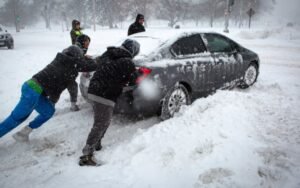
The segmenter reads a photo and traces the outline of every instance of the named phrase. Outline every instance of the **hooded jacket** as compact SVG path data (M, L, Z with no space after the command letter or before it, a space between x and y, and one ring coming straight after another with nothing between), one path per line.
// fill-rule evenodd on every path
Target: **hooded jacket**
M76 38L84 33L81 32L81 27L78 31L78 29L76 29L76 25L81 23L77 20L73 20L72 23L72 29L70 33L71 37L72 45L74 45L76 41Z
M140 14L138 14L134 23L131 24L128 30L128 36L133 34L141 32L145 32L145 29L143 25L139 23L139 19L142 18L144 18L144 15Z
M42 70L33 76L33 79L37 81L40 86L42 87L44 95L48 96L52 102L56 103L59 98L61 93L66 89L70 82L74 82L77 76L78 76L78 72L88 72L96 70L97 65L96 65L95 61L90 59L86 59L83 54L83 50L76 45L72 45L66 49L61 53L58 53L53 61Z
M136 69L132 59L133 58L129 51L122 47L109 47L105 53L101 57L96 58L96 62L99 63L97 69L92 78L89 85L88 92L88 98L99 103L105 104L113 107L117 99L121 94L124 86L125 86L132 80L136 80L136 75L135 73Z

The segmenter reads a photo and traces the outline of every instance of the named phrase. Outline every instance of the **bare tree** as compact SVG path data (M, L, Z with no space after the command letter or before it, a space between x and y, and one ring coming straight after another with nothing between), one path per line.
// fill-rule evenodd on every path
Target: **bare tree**
M46 27L47 29L51 29L51 27L50 22L51 24L50 20L51 16L50 18L50 9L47 4L43 7L45 8L41 11L41 14L45 21Z
M126 0L97 0L97 21L99 24L108 25L110 29L111 28L115 28L117 23L121 23L122 22L127 18L129 14L128 5L129 2Z
M47 29L51 29L51 22L52 16L55 15L53 14L59 10L55 9L57 7L58 3L55 1L54 0L52 1L43 0L41 6L42 4L42 7L41 14L45 22L46 27Z
M191 19L195 21L196 26L200 25L199 24L200 19L202 19L207 15L205 15L207 11L206 12L207 8L207 3L203 0L200 0L192 2L190 8L191 6L189 13L190 11L190 15L189 15Z
M201 19L208 19L208 23L212 28L215 24L215 20L224 16L225 0L63 0L4 0L4 4L0 9L0 23L7 25L14 25L17 31L26 26L34 23L42 18L45 22L46 28L50 29L52 23L61 23L59 24L70 26L73 19L77 19L81 21L82 25L86 26L98 24L113 28L130 17L135 17L137 13L141 13L145 15L146 20L145 24L146 26L150 16L155 18L167 20L170 27L176 25L179 21L194 20L197 26ZM261 12L267 12L273 9L275 0L236 0L231 13L231 20L235 21L236 25L242 26L247 17L247 12L251 7L255 12L255 16L259 16Z
M62 13L62 21L63 19L62 25L64 29L64 24L66 26L66 30L69 31L69 25L66 12L64 10Z
M275 0L235 0L235 4L231 14L238 26L241 27L245 24L244 23L248 17L247 14L247 10L248 12L251 7L257 14L268 12L269 12L273 9L276 2Z
M16 32L20 32L20 24L19 26L20 22L20 15L18 15L18 8L19 2L18 0L14 0L12 1L13 5L13 8L14 20L16 31Z
M225 5L225 1L223 0L210 0L206 2L209 4L210 21L210 27L213 27L215 18L216 16L216 11L222 11L222 10Z
M222 11L224 11L225 0L197 0L190 2L191 6L190 4L191 9L189 11L192 19L196 22L196 26L198 26L198 22L201 20L199 19L208 18L210 27L213 27L215 18L223 15Z
M93 17L92 15L93 19L93 28L95 32L96 30L96 0L92 0L93 2Z
M158 6L158 17L169 21L168 26L171 27L172 27L177 23L185 18L189 8L189 3L188 3L183 0L160 0Z
M23 13L21 7L22 7L26 8L23 6L23 2L19 0L7 0L4 5L1 9L0 19L0 23L9 23L14 25L16 30L16 32L20 32L21 26L21 21L23 21L22 16L23 18Z

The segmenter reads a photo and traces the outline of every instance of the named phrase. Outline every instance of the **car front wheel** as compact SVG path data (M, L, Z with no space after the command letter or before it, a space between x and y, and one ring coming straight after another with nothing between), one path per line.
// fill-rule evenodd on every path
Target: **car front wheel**
M14 49L14 43L15 42L12 41L8 42L8 46L7 44L8 49Z
M252 65L251 63L245 72L243 79L239 87L243 89L247 88L255 83L257 79L258 75L258 68L256 64L252 63Z
M189 93L185 86L181 84L176 84L174 87L169 90L163 100L162 105L160 118L163 120L169 119L169 118L173 117L175 113L179 111L182 105L189 105L191 102L190 94Z

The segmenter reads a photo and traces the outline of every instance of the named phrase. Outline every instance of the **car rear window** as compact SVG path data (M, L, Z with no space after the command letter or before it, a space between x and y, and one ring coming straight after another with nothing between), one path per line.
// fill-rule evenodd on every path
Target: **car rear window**
M178 56L185 55L189 55L201 53L205 52L206 50L205 46L201 38L200 34L195 34L190 36L189 36L178 39L171 47L171 51L177 55Z

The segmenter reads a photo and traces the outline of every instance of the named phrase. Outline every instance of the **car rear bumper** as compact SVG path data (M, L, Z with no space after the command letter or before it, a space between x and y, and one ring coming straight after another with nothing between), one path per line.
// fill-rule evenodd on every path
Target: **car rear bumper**
M138 88L133 88L125 87L122 94L118 99L115 107L114 112L119 114L138 115L144 116L156 114L159 110L160 109L161 97L162 99L161 94L160 94L155 97L150 99L146 97L144 97L143 92ZM82 96L89 102L90 102L88 98L87 99L88 93L88 88L89 80L81 76L80 78L80 82L79 86Z
M160 107L160 100L159 98L151 99L147 99L143 97L141 93L140 94L138 90L135 90L127 92L124 93L119 97L115 107L115 113L125 114L134 115L142 115L140 116L147 115L151 115L155 114L159 111Z

